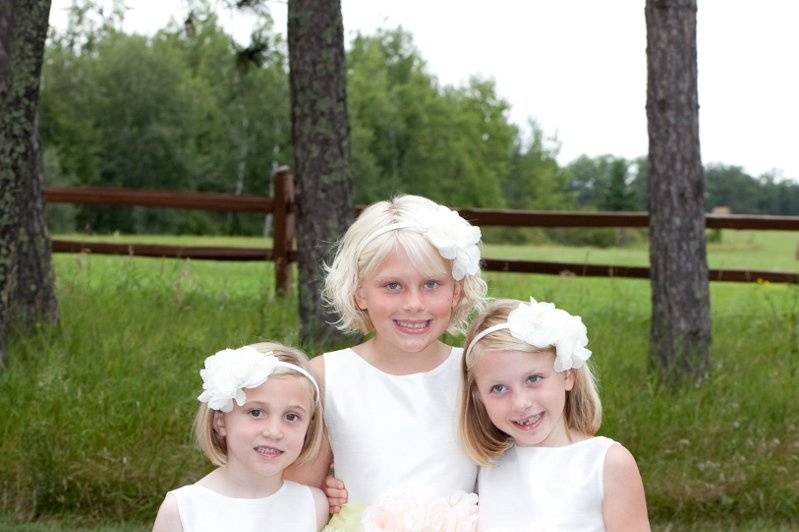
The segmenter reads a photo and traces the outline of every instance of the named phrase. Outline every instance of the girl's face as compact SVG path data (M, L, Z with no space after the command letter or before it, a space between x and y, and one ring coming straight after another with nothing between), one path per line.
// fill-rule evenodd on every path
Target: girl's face
M513 438L518 446L561 446L570 443L564 417L566 392L574 386L574 375L572 371L557 373L553 368L555 357L553 352L531 353L516 351L488 351L481 353L473 370L477 392L493 424L499 429Z
M234 409L228 413L216 412L214 416L214 429L225 438L227 447L227 467L246 475L253 474L268 477L282 475L282 471L296 460L302 449L306 433L313 413L312 394L309 383L302 377L291 375L273 375L261 386L245 390L247 401L242 407L234 403Z
M460 285L450 275L426 276L419 272L401 247L395 247L386 258L359 286L355 294L356 303L361 310L367 311L376 333L376 340L397 352L416 353L422 351L436 341L448 328L453 310L459 299L461 291Z

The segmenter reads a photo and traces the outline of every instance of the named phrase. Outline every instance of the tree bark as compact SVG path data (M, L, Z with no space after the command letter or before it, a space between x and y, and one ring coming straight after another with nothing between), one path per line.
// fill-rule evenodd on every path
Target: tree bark
M297 252L299 267L299 308L301 324L301 338L304 344L313 346L328 345L343 338L331 324L337 318L319 302L324 276L323 264L330 261L331 245L338 240L353 220L352 191L349 161L350 154L346 88L346 75L341 8L339 0L290 0L288 4L288 35L293 149L294 153L297 202Z
M700 153L698 123L696 24L697 0L646 0L648 82L647 89L647 113L649 138L650 192L649 196L652 315L650 351L653 362L668 381L677 381L686 378L703 378L710 369L710 328L708 276L704 230L704 176Z
M42 187L42 157L37 117L41 71L50 10L50 0L10 0L0 12L0 364L4 362L7 331L10 325L29 327L40 321L57 319L57 311L50 258L50 242L44 221Z

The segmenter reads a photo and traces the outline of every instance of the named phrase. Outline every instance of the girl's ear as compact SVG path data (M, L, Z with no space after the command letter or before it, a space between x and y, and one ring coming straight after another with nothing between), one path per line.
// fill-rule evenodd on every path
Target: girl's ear
M213 416L212 426L214 430L220 437L226 437L226 432L223 413L219 411L214 411Z
M568 369L564 377L565 381L565 390L570 392L573 388L575 383L576 377L574 369Z
M359 284L354 294L354 298L356 305L359 309L363 311L367 310L366 301L363 291L362 285Z

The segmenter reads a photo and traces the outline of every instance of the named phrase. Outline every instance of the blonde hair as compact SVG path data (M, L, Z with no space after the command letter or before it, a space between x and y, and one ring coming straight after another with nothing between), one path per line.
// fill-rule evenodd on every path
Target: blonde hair
M480 398L475 381L474 369L480 356L493 351L519 351L533 354L542 353L554 353L554 347L538 348L512 336L507 328L489 333L472 346L473 339L482 331L492 326L507 322L508 314L519 305L520 301L501 299L490 303L484 313L475 318L465 338L465 348L472 348L463 358L461 366L461 404L459 422L459 433L466 451L473 460L484 467L504 454L513 444L513 439L493 424ZM567 391L564 409L564 418L567 429L590 435L596 434L602 422L602 407L589 360L584 366L567 370L573 372L575 381L571 390Z
M225 438L217 433L213 425L215 410L209 409L206 403L202 403L197 412L194 422L194 431L196 443L207 458L216 466L224 466L227 462L227 447ZM293 375L301 378L307 383L311 396L311 404L312 410L311 417L300 454L294 464L301 464L315 457L321 448L323 430L323 415L320 397L315 397L316 393L312 383L298 371L279 366L273 371L273 375ZM307 355L298 349L275 342L263 342L249 345L262 353L272 352L279 360L296 365L310 373Z
M438 204L421 196L401 195L389 201L381 201L368 206L349 228L338 244L336 254L331 265L325 265L327 273L322 294L323 302L335 310L340 318L335 324L341 331L367 333L374 328L367 311L359 309L355 301L355 293L362 281L374 271L396 247L401 247L419 272L427 276L452 275L452 261L444 259L425 236L412 228L399 228L370 238L376 230L391 224L402 223L416 224L425 213ZM460 282L461 288L460 299L453 309L447 333L458 334L464 332L470 313L481 310L487 286L479 272L474 275L466 275Z

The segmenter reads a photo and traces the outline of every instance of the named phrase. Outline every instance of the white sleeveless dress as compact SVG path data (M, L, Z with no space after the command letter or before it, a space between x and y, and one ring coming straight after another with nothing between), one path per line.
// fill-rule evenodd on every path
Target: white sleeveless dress
M604 461L608 450L615 442L609 438L598 436L560 447L513 447L492 467L481 468L478 481L479 503L479 531L484 532L565 531L585 532L605 530L602 510Z
M474 492L477 468L464 452L457 437L457 423L462 349L453 348L448 358L430 372L398 376L385 373L368 363L350 348L325 354L325 392L324 415L334 459L336 477L343 481L348 491L350 502L366 505L376 502L385 494L412 494L416 497L444 497L457 491Z
M316 508L312 492L308 486L285 480L280 489L270 496L261 498L235 498L222 495L206 487L195 484L184 486L172 491L177 499L180 518L184 532L216 532L226 530L242 532L317 532L320 527L316 521Z

